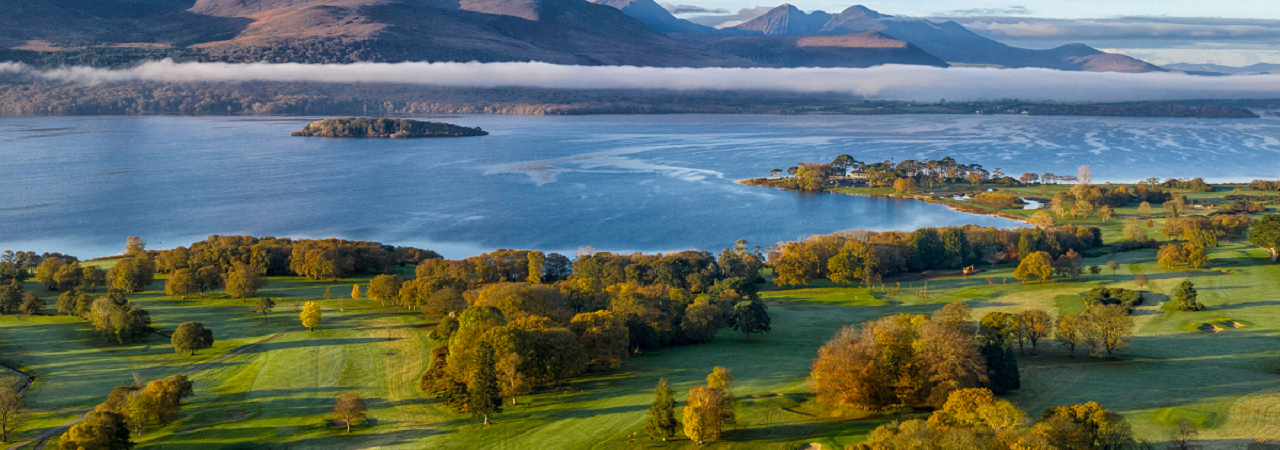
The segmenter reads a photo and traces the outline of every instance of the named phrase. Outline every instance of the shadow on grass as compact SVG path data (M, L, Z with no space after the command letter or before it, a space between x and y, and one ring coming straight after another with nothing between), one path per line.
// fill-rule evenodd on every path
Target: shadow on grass
M360 344L389 342L403 339L400 338L322 338L318 339L297 340L281 342L275 341L255 346L244 352L246 354L253 354L276 350L326 346L340 346Z
M1280 304L1280 300L1268 300L1264 301L1259 301L1235 303L1210 307L1209 310L1232 310L1256 307L1276 306Z

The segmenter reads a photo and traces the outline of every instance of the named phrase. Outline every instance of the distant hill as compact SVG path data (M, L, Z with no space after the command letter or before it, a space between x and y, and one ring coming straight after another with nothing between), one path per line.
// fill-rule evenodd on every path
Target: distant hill
M652 0L589 0L595 3L613 7L642 22L659 32L666 33L714 33L716 29L674 17L668 10Z
M1164 65L1165 68L1192 73L1212 73L1233 75L1250 74L1280 73L1280 64L1272 64L1262 63L1241 67L1229 66L1214 64L1204 64L1177 63Z
M579 0L122 0L107 6L96 0L50 0L46 1L0 0L0 43L31 53L78 52L119 53L123 47L144 55L163 49L181 48L181 55L193 60L297 62L414 61L541 61L563 64L669 66L751 66L750 61L688 47L616 9Z
M1052 49L1040 50L1017 48L977 35L954 21L936 23L923 19L896 17L879 13L860 5L850 7L835 16L821 11L806 13L788 4L782 4L764 15L735 27L739 31L769 36L828 35L877 31L892 38L908 42L931 54L951 63L975 65L990 65L1013 68L1034 67L1078 71L1148 72L1165 70L1125 55L1109 54L1082 44L1070 44Z
M861 68L887 64L904 64L948 67L946 62L909 43L890 38L876 31L867 31L854 34L806 36L738 36L718 34L673 34L672 36L696 47L744 58L765 65L789 67L844 67Z

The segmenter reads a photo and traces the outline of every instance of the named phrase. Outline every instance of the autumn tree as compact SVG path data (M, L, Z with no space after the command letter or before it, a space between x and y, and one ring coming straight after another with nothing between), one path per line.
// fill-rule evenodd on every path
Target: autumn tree
M188 353L193 356L196 350L209 348L214 344L213 332L200 323L194 322L187 322L180 324L171 337L171 341L176 353L190 352Z
M1043 281L1050 278L1053 270L1051 257L1047 252L1041 251L1037 251L1024 258L1015 270L1015 278L1021 281Z
M1197 269L1208 264L1208 255L1206 247L1200 244L1187 242L1182 245L1182 253L1185 263L1193 269Z
M1157 254L1158 263L1167 270L1173 270L1178 266L1186 264L1187 261L1184 246L1174 243L1161 246Z
M23 396L21 392L13 386L0 386L0 442L8 442L9 435L15 431L25 423L26 419L26 414L22 411L23 403Z
M314 328L320 325L322 318L320 307L316 302L307 301L304 305L303 309L300 315L301 321L303 326L308 327L310 331L314 331Z
M107 274L104 270L97 266L84 266L83 269L82 284L88 286L95 291L97 286L106 284Z
M518 406L517 397L531 391L531 383L522 366L525 359L514 351L496 360L495 369L500 387L500 396L504 398L510 398L513 406Z
M397 275L378 275L371 280L368 287L368 297L373 300L379 301L382 306L386 306L387 302L396 300L405 281Z
M722 432L723 416L719 408L722 403L718 391L706 386L696 386L690 389L683 412L684 434L691 440L700 445L708 441L713 441L719 438Z
M1048 407L1034 427L1032 433L1044 436L1059 448L1076 449L1121 449L1135 443L1132 429L1122 416L1108 411L1096 402L1090 402L1083 404Z
M761 332L766 333L770 331L770 317L767 311L767 307L761 302L755 301L743 301L734 306L730 319L734 330L742 331L749 342L750 334L754 332Z
M107 278L113 287L129 293L140 291L150 286L154 280L155 264L147 254L143 253L138 255L121 258L116 263L107 273Z
M546 266L546 257L544 253L540 251L530 251L527 255L528 276L525 281L531 283L538 284L542 283L544 273Z
M1082 329L1084 338L1092 353L1096 356L1104 356L1109 359L1114 357L1115 351L1128 345L1128 340L1133 331L1134 321L1124 306L1119 304L1109 305L1099 303L1090 306L1088 310L1081 315L1083 324Z
M674 409L675 404L674 391L665 377L660 379L654 394L654 399L647 413L647 419L645 429L652 438L661 438L664 442L669 438L673 437L680 427L680 422L676 419Z
M1149 282L1149 277L1145 274L1136 274L1134 277L1134 282L1136 286L1140 289L1145 289Z
M232 297L242 299L255 296L258 290L268 285L269 281L263 273L261 269L242 263L236 263L233 268L228 274L226 280L226 293Z
M1139 216L1143 219L1149 219L1152 213L1152 209L1150 203L1146 201L1144 201L1139 204L1138 211Z
M680 323L681 329L689 340L695 342L709 342L714 338L717 331L725 326L724 321L725 315L723 310L706 299L699 299L686 308Z
M362 297L362 292L359 284L354 284L351 293L351 298L354 300L358 299Z
M490 425L489 416L502 411L502 399L495 369L496 364L493 347L487 342L481 341L475 352L471 371L466 381L467 395L466 406L470 413L483 416L485 425Z
M267 316L276 306L275 301L268 297L261 297L250 309L252 313L258 313L262 314L265 322L267 321Z
M720 402L718 409L721 414L721 423L727 425L732 425L736 424L736 410L738 399L731 389L734 381L731 371L726 367L720 366L716 366L706 379L707 383L707 387L715 391Z
M1065 314L1058 317L1054 329L1054 336L1061 345L1068 350L1069 356L1073 357L1076 347L1085 343L1085 338L1081 316L1072 314Z
M629 354L629 332L627 326L621 318L616 317L612 311L605 310L596 312L576 314L571 320L569 327L577 336L580 343L589 360L589 364L596 368L617 368L626 360Z
M175 296L180 296L183 300L190 293L198 289L195 275L191 269L177 269L168 276L165 287L165 291L166 295Z
M1106 267L1111 270L1112 270L1114 277L1116 274L1116 270L1120 267L1119 263L1113 260L1114 261L1109 261L1106 263Z
M1042 310L1036 309L1023 310L1018 315L1018 325L1017 332L1022 340L1028 341L1031 345L1031 355L1035 355L1038 341L1042 340L1051 334L1053 326L1053 322L1049 314Z
M92 449L115 450L128 450L133 448L135 444L130 439L130 432L123 415L108 411L94 411L87 414L82 421L70 427L67 432L62 435L59 442L58 450L83 450Z
M353 424L364 421L366 417L367 408L364 400L357 392L347 391L340 394L333 409L334 416L340 420L342 420L346 427L346 431L349 433Z

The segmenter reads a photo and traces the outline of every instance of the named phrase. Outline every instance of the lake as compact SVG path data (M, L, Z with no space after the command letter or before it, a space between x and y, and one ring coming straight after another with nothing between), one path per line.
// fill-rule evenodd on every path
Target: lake
M213 233L362 239L434 249L450 257L462 257L497 248L529 248L567 252L589 245L599 250L655 252L694 248L717 251L742 238L762 246L803 236L857 228L879 230L966 224L1018 227L1018 223L988 216L976 216L921 202L834 195L808 195L732 183L804 161L827 161L844 152L864 161L951 157L1017 176L1025 171L1073 174L1080 164L1090 164L1097 180L1131 181L1147 177L1204 177L1216 182L1280 177L1280 119L1223 120L1009 116L765 116L713 115L552 117L479 115L424 119L481 127L493 134L485 137L405 140L363 140L290 137L289 133L318 118L208 117L86 117L0 118L0 249L58 251L86 258L119 253L128 235L142 236L152 249L188 245Z

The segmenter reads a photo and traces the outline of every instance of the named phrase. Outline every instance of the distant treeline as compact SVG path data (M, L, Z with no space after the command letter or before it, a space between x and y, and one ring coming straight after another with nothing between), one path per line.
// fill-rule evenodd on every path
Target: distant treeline
M1114 105L1045 105L1016 101L919 103L891 101L871 101L846 93L811 93L744 91L600 90L517 88L453 88L433 86L375 83L353 84L288 82L192 83L107 83L91 85L35 81L17 76L0 76L0 116L118 115L338 115L383 116L422 114L480 114L567 115L614 114L833 114L858 115L929 114L1055 114L1160 117L1256 117L1245 107L1264 108L1280 105L1280 100L1265 101L1161 102Z
M1032 115L1104 116L1143 117L1177 117L1200 118L1259 118L1253 112L1243 107L1222 105L1196 105L1153 103L1138 103L1134 104L1105 104L1101 105L1083 104L1038 105L1030 107L1027 111Z

